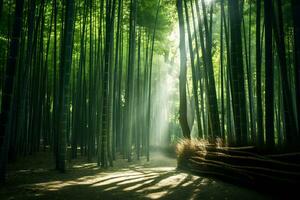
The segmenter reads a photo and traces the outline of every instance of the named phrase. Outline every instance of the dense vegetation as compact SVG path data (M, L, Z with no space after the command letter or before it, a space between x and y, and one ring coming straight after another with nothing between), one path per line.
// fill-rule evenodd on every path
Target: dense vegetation
M228 145L246 145L250 144L271 149L283 147L294 147L299 146L297 139L299 135L299 87L298 40L298 24L297 20L299 5L298 1L241 1L235 0L226 2L220 0L207 6L203 0L198 2L190 1L178 1L177 5L181 34L181 56L182 81L184 85L187 65L185 47L185 38L188 39L189 54L190 58L188 62L191 67L193 96L195 100L198 129L197 133L200 138L207 138L213 140L218 137L223 139ZM185 136L190 138L190 130L186 129L186 104L181 104L181 123ZM185 87L181 87L184 101Z
M156 46L162 51L167 44L163 38L172 23L172 12L159 12L160 7L170 11L170 2L138 1L125 1L119 0L97 1L93 0L77 1L65 1L25 0L21 1L4 1L4 7L1 11L1 72L4 79L1 83L2 93L1 132L0 142L2 151L1 173L3 181L6 159L14 160L18 156L24 156L41 150L50 146L56 156L56 168L61 171L65 171L66 147L71 146L71 158L77 158L79 146L81 155L86 155L89 162L96 155L98 164L104 167L111 166L117 151L122 153L130 161L134 150L138 159L141 153L149 158L149 128L150 124L152 75L155 39L162 42Z
M167 146L175 143L181 138L197 138L204 139L212 143L218 142L225 146L255 146L262 152L290 152L299 150L300 140L300 21L300 1L295 0L104 0L0 0L0 63L1 81L0 182L5 183L6 163L15 161L18 157L48 150L53 151L57 170L65 173L67 160L85 156L88 163L96 159L98 167L110 167L119 154L130 161L144 156L150 160L150 146L156 144L159 137L166 131L163 145ZM179 83L165 84L166 74L179 79Z

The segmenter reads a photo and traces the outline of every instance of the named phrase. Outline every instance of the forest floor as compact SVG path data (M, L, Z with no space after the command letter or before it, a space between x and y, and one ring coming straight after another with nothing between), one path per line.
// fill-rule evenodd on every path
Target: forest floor
M83 164L83 160L79 159L68 163L68 170L66 174L59 173L54 170L53 161L48 157L52 157L50 153L41 153L18 160L18 162L9 166L8 181L5 187L0 188L0 200L31 199L47 199L56 200L60 199L83 200L93 200L97 199L110 200L116 199L121 200L150 199L177 199L181 200L190 199L241 199L246 200L271 199L271 197L245 188L233 185L209 178L195 176L185 172L176 169L176 159L167 157L160 153L156 152L151 155L151 161L147 162L143 159L129 163L123 159L119 159L114 162L114 167L104 170L97 167L96 163Z

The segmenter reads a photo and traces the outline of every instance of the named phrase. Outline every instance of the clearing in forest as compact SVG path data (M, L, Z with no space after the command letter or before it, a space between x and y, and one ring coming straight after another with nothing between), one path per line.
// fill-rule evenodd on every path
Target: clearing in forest
M145 158L128 164L127 160L119 159L115 162L113 167L106 170L97 168L96 163L83 164L84 162L79 159L69 164L69 168L67 173L63 174L53 170L54 166L52 161L48 159L51 155L44 155L47 153L42 153L19 160L17 164L10 166L8 182L6 186L0 190L0 199L53 199L80 199L84 200L93 199L102 199L106 200L119 199L182 199L242 199L268 199L268 197L253 191L209 178L196 176L176 169L176 160L165 156L157 152L153 154L150 162L146 162Z

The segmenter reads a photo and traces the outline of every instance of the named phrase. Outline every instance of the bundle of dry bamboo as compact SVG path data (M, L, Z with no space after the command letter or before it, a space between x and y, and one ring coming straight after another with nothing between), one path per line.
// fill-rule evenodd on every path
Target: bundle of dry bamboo
M292 153L272 155L265 155L259 154L255 147L221 147L201 142L189 141L191 142L186 141L179 144L177 148L178 168L190 171L197 174L211 176L224 180L236 183L243 184L250 186L258 187L262 186L276 188L294 188L300 185L300 165L296 162L300 160L300 153Z

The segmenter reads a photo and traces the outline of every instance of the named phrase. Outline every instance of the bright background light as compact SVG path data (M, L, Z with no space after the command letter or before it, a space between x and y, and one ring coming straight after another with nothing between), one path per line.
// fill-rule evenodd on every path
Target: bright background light
M211 4L214 0L205 0L206 5L207 4Z

